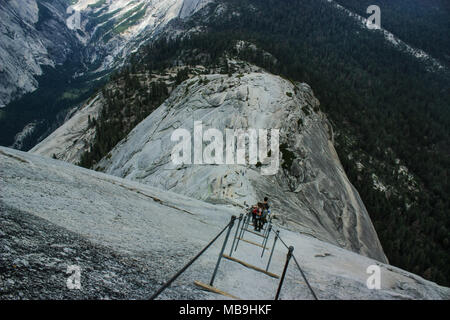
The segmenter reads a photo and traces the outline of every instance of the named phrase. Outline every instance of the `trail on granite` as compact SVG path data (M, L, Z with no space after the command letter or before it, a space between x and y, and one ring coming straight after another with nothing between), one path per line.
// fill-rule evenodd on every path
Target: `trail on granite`
M106 299L146 299L193 257L230 221L230 216L242 214L242 208L229 205L215 205L132 181L77 167L67 163L6 148L0 147L1 232L0 237L0 295L1 299L83 299L87 298ZM285 242L295 247L294 254L304 270L317 295L323 299L450 299L450 289L442 287L407 272L322 241L278 227ZM223 259L214 286L242 299L273 299L279 282L275 279L231 261ZM201 290L194 285L194 281L209 282L222 244L219 240L169 288L161 295L160 299L224 299L223 296ZM297 268L290 266L280 299L313 299ZM243 241L233 256L255 266L265 267L268 255L261 259L261 249ZM382 271L382 290L369 290L366 285L368 265L378 264ZM68 265L80 265L82 290L76 292L66 288ZM269 271L280 275L286 258L286 249L277 245ZM249 233L247 239L257 242L259 237ZM272 237L267 245L271 246Z

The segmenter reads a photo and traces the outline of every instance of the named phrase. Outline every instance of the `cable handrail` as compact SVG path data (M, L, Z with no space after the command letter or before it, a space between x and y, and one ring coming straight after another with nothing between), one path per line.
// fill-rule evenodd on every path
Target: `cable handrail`
M315 300L319 300L317 296L311 286L298 262L295 256L293 254L292 258L293 256L294 261L298 268L304 280L312 294L315 299Z
M165 290L182 274L204 253L208 250L228 228L228 231L217 262L210 284L212 286L225 248L232 228L236 219L236 216L232 216L230 221L207 245L193 258L171 278L162 285L149 299L154 300ZM279 230L275 231L270 222L267 228L265 234L263 254L271 231L275 233L274 245L273 245L266 271L268 270L277 239L279 239L288 250L288 254L282 277L277 291L275 299L278 299L283 282L288 266L290 258L293 258L296 265L315 300L319 300L306 277L306 276L296 258L293 254L294 248L288 246L280 236L279 234ZM239 232L239 227L244 216L242 213L239 218L239 224L236 231L235 240ZM242 225L241 236L242 238L246 222L248 225L249 219L245 219ZM235 247L234 246L234 240L230 253L237 249L237 246L239 242L239 237Z
M292 253L292 257L304 280L312 294L315 300L319 300L317 296L312 288L303 271L295 256ZM278 233L276 232L272 229L271 231L273 231L278 239L280 239L280 240L286 248L286 249L290 250L291 247L287 246L287 245L283 240L279 234L279 231Z
M149 299L149 300L153 300L156 298L166 289L183 273L209 248L225 231L226 229L230 227L230 225L234 224L235 216L233 216L231 220L220 232L214 239L209 242L207 246L206 246L192 259L180 270L169 280L160 287L157 292L154 293Z
M278 236L278 237L283 244L286 248L287 249L289 249L289 245L288 247L287 245L279 235ZM276 232L274 230L271 231Z

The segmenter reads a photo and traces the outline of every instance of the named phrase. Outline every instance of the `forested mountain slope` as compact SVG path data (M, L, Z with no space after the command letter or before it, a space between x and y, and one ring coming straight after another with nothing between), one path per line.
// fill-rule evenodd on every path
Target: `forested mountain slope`
M9 146L22 150L28 150L47 136L64 122L65 117L73 108L78 107L100 86L105 83L107 75L121 67L142 44L150 42L159 34L170 21L177 18L182 19L188 17L208 4L210 0L126 0L116 1L94 0L16 0L0 2L0 145Z
M450 165L449 145L450 111L449 73L447 68L440 72L431 72L414 57L389 44L379 31L362 28L344 12L336 12L335 8L325 1L226 1L212 9L206 20L199 15L186 29L190 29L197 24L206 26L210 37L220 42L230 39L250 40L276 57L280 64L265 63L261 56L254 59L273 72L282 74L286 77L309 83L321 102L321 107L330 118L337 132L336 143L341 160L353 184L357 187L369 211L389 259L392 263L406 268L442 283L449 283L449 229L450 187L448 178Z
M367 207L388 257L393 264L409 269L441 283L449 284L449 193L450 141L449 137L450 115L448 108L450 101L448 69L432 72L415 57L389 43L380 32L363 28L345 13L338 11L326 1L254 1L223 1L205 8L186 23L180 21L169 24L168 34L177 34L181 30L191 30L192 39L148 49L148 54L143 53L141 63L152 64L167 57L167 65L171 64L170 55L183 52L183 48L201 48L217 58L223 50L230 50L231 40L248 40L272 55L275 60L262 54L245 51L239 53L240 58L257 64L285 77L310 84L321 103L321 109L328 115L336 132L335 142L341 160L351 181L356 187Z
M443 0L380 0L375 1L367 0L333 0L353 12L366 17L369 15L365 12L369 6L375 4L379 6L381 11L381 27L388 30L407 43L423 50L444 63L448 67L450 63L450 39L448 36L450 32L450 2Z

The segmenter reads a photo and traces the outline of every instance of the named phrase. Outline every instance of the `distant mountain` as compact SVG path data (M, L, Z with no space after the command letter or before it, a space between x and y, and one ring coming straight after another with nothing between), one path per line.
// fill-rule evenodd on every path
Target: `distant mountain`
M73 76L78 77L85 73L109 70L124 61L129 55L133 51L159 31L172 19L187 17L204 6L208 0L177 0L141 1L132 0L124 1L80 0L69 6L71 2L66 0L27 0L23 1L7 1L0 4L2 39L0 43L0 55L2 70L0 89L0 107L3 107L11 101L18 98L25 93L33 91L39 86L36 77L43 74L42 66L56 67L69 60L79 60L80 68Z
M6 123L3 127L0 144L13 146L20 149L27 150L54 130L64 120L64 114L87 98L107 75L123 65L131 55L142 45L167 33L176 36L188 32L197 32L206 26L202 22L196 27L184 25L180 28L179 21L187 19L216 0L128 0L124 1L86 0L71 1L65 0L25 0L20 5L14 1L0 3L2 39L0 43L0 109L0 122L3 117ZM420 41L404 32L405 28L394 24L391 15L394 10L404 9L402 4L395 5L382 2L383 21L388 20L383 30L386 40L402 51L409 53L432 69L436 70L448 68L446 55L436 51L436 44L420 36ZM330 1L322 0L316 6L326 6L342 12L350 19L354 19L364 25L367 14L363 9L367 7L353 1ZM440 21L445 17L446 7L439 0L435 0L433 10L441 10L425 16L420 22L422 26L434 17ZM20 99L25 94L35 91L40 86L44 93L37 92L33 95ZM233 1L226 1L220 7L232 6ZM410 17L413 13L405 8L405 16ZM406 38L406 42L396 34L397 31ZM434 23L429 23L433 31L437 28ZM442 31L449 28L448 24L443 24ZM48 98L45 93L54 90ZM220 19L220 9L215 17ZM335 16L341 13L329 11ZM57 85L52 79L58 78ZM15 120L11 123L7 118ZM19 113L26 116L19 117Z
M74 1L62 0L27 0L25 1L9 1L0 3L0 30L2 37L0 43L0 108L7 106L0 111L0 120L4 119L6 124L2 125L1 144L25 150L34 145L36 141L52 132L64 118L64 114L88 97L104 77L127 61L131 53L160 33L167 23L176 18L185 19L208 4L210 0L129 0L125 1L85 0ZM43 90L34 91L39 88Z
M1 35L0 48L0 107L5 107L10 101L20 98L23 94L34 91L39 85L37 77L44 73L42 66L55 67L63 63L74 54L79 54L82 49L76 35L67 27L65 17L67 2L63 0L49 1L23 0L25 1L1 1L0 6L0 31Z
M450 5L448 1L444 0L398 0L394 1L388 0L377 0L376 2L369 0L333 0L355 14L367 17L367 8L372 5L377 4L381 11L381 26L392 33L398 38L414 47L419 48L448 67L450 64L450 39L446 36L450 31L450 22L448 18L450 13Z

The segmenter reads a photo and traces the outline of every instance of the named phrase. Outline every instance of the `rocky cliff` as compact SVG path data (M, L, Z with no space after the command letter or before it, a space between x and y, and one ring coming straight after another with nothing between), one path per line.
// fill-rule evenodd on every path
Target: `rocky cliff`
M218 74L202 75L189 79L176 88L166 102L142 122L97 165L97 170L213 203L238 204L253 204L267 196L271 199L272 209L281 225L382 261L387 261L367 212L357 192L346 177L333 146L332 128L319 109L319 102L308 85L300 82L295 84L257 68L242 63L242 73L231 76ZM174 165L171 157L176 143L171 140L174 130L181 128L193 133L195 121L202 121L203 130L216 129L225 134L226 129L279 129L280 161L279 168L274 175L264 175L261 170L268 166L264 164L230 164ZM209 144L204 141L204 149Z
M37 76L43 75L43 66L55 67L65 62L68 56L78 49L78 41L76 35L67 27L65 16L67 4L63 0L49 1L23 0L25 1L0 1L0 107L4 107L9 102L27 93L35 90L38 86Z
M188 17L208 4L210 0L160 0L156 1L144 0L139 1L131 0L112 1L84 0L72 1L72 6L68 1L60 0L53 1L45 0L26 0L22 1L1 1L0 6L0 107L3 107L13 100L19 98L24 94L33 91L39 86L38 77L42 75L44 66L55 67L66 63L79 65L75 77L87 74L99 74L104 71L109 71L119 66L144 43L148 42L155 36L172 20L178 18L182 19Z
M40 143L30 150L30 152L66 161L74 164L78 163L82 154L88 149L95 136L95 128L90 121L97 118L105 102L101 94L97 94L67 119L67 121Z

